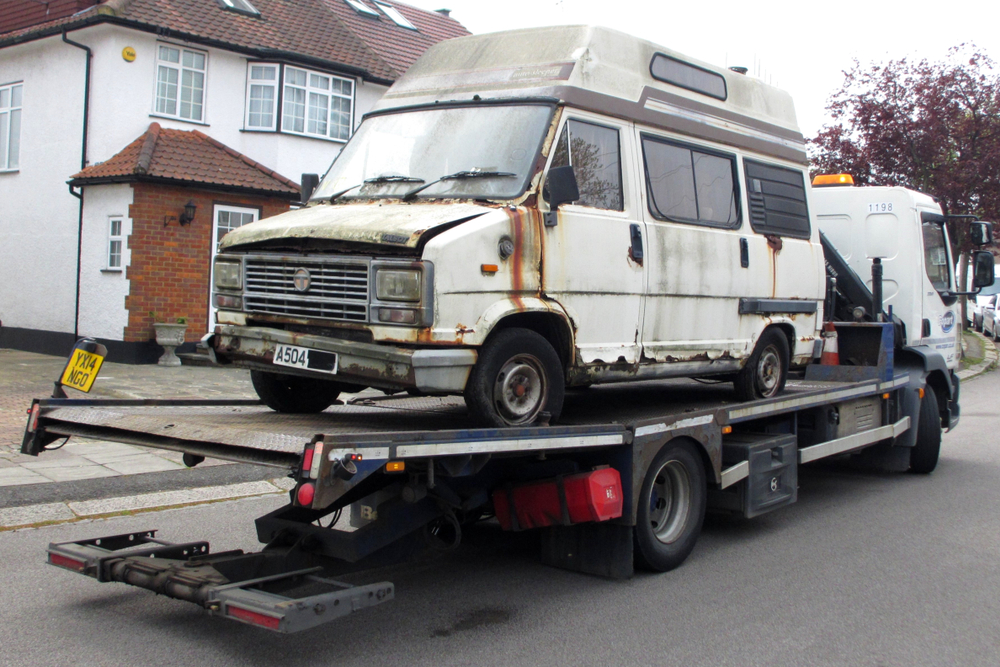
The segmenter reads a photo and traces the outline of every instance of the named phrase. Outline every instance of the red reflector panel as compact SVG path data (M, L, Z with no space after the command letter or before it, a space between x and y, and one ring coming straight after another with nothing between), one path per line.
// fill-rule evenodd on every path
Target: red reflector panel
M85 563L80 561L57 554L49 553L49 563L53 565L79 572L83 572L85 568Z
M299 505L307 507L312 505L315 494L315 486L311 483L305 483L299 487L296 495Z
M587 522L599 522L621 517L623 502L620 474L615 468L604 468L594 471L530 484L512 489L497 489L492 496L497 518L504 530L521 530L531 528ZM564 488L565 506L561 499L560 485Z
M280 618L274 617L231 605L227 605L227 615L244 621L250 623L274 630L278 629L280 622Z

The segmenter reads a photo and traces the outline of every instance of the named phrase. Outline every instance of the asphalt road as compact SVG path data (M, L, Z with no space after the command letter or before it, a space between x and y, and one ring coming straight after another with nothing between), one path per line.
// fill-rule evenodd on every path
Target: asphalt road
M432 562L378 573L397 585L397 600L300 635L281 636L213 617L194 606L116 584L103 584L43 564L46 543L154 527L167 539L210 538L214 550L255 547L252 519L281 502L279 498L253 499L143 515L0 534L0 581L3 587L0 664L21 665L313 665L769 665L1000 665L1000 452L997 413L1000 374L995 371L964 385L962 424L946 437L940 465L931 476L865 474L832 465L801 470L798 504L753 520L710 518L694 555L675 572L614 582L543 567L537 563L530 534L513 539L488 526L478 529L460 549Z

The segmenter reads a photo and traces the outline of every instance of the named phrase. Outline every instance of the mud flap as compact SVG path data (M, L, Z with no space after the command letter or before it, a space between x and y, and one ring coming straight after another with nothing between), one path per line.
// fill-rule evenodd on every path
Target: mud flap
M634 575L633 556L632 526L615 523L583 523L570 526L559 526L542 529L541 538L541 559L544 564L573 571L616 579L627 579Z

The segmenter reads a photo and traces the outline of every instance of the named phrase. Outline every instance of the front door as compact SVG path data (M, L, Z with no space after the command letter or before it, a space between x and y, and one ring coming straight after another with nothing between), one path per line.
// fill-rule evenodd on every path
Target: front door
M593 367L599 374L634 369L639 363L638 330L644 278L641 259L633 257L633 248L638 251L643 242L642 220L638 211L632 165L634 159L630 124L575 111L562 124L549 167L573 166L581 198L558 209L558 225L544 228L543 290L546 295L561 304L573 321L575 332L575 365Z
M260 209L217 204L213 207L213 232L211 244L209 297L208 332L213 332L216 325L216 316L217 310L214 306L213 298L214 284L214 262L221 240L228 232L258 219L260 214Z

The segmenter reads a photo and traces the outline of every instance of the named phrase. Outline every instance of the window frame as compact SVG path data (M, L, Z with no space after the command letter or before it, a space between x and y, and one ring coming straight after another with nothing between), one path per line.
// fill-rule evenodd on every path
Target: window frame
M720 229L739 229L743 226L742 209L742 193L739 175L738 158L736 154L653 134L648 132L640 132L639 143L645 187L646 207L651 216L658 221L673 222ZM731 165L731 170L736 218L734 222L727 224L714 221L667 216L656 210L646 156L646 139L660 143L694 152L729 160ZM692 171L696 210L699 210L697 180L692 161Z
M391 21L398 26L412 31L419 32L418 28L410 21L395 7L385 2L381 2L378 0L373 0L373 4Z
M0 117L6 117L6 134L4 138L5 154L0 156L0 173L14 173L20 171L21 141L21 126L23 122L23 106L24 84L23 80L0 85L0 91L8 90L8 106L0 108ZM18 150L16 163L10 165L10 160L13 131L13 125L11 121L14 117L14 112L17 112L18 123L17 134L17 142ZM19 89L20 93L19 105L15 106L13 102L14 94L14 89Z
M244 130L252 132L276 132L280 129L278 119L280 115L282 101L281 94L283 79L283 65L275 62L255 61L247 61L245 101ZM274 94L273 99L272 122L270 127L250 125L251 85L271 86ZM252 67L273 67L275 71L275 77L273 85L262 83L254 83L251 77Z
M725 76L718 72L685 61L662 52L656 52L650 60L649 71L651 78L693 92L723 101L728 100L728 83ZM706 87L687 83L679 79L656 73L655 69L656 63L664 60L674 63L693 73L707 75L716 79L722 84L722 93L717 93Z
M342 143L346 143L353 134L355 121L356 94L357 84L355 79L327 72L309 69L296 65L282 64L281 70L280 105L280 116L279 131L288 134ZM304 91L303 131L286 128L285 123L287 99L286 90L290 86ZM327 117L328 129L326 135L308 131L309 115L309 94L325 94L327 98ZM332 98L349 99L350 108L346 138L334 137L329 134L334 125L330 120L330 107L329 103ZM349 83L351 87L350 96L336 93L331 89L324 90L310 85L310 79L312 75L330 78ZM305 86L289 83L288 68L306 72L306 82Z
M260 17L261 13L247 0L217 0L223 9L237 13L245 16L256 17ZM247 7L237 6L236 2L238 2Z
M124 223L125 216L118 214L108 215L107 234L107 240L105 256L105 271L110 272L122 272L124 269L124 254L125 246ZM118 261L117 265L112 262L114 255L112 249L115 242L119 243L117 255ZM118 234L114 234L114 225L116 221L118 224Z
M168 118L183 122L206 125L208 86L209 52L164 41L157 41L154 76L153 107L150 115L158 117ZM180 115L181 103L183 74L185 70L199 72L203 75L201 107L201 113L200 118L186 118ZM178 73L177 80L176 113L172 114L158 109L160 80L159 76L161 67L173 69ZM204 68L200 70L183 66L183 55L185 51L204 56ZM180 51L178 63L161 60L161 48L172 48Z
M621 208L602 208L579 203L579 200L567 203L568 205L577 206L591 210L609 212L620 214L625 213L628 209L625 167L625 153L623 143L623 133L628 132L627 128L604 124L585 117L567 116L563 121L552 144L551 153L551 158L547 167L546 173L555 166L555 157L559 143L565 134L570 123L575 122L586 124L615 132L618 138L618 184L621 201ZM567 144L569 165L572 166L572 147L569 140Z

